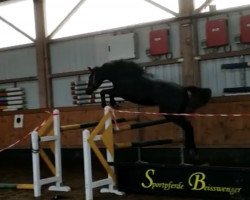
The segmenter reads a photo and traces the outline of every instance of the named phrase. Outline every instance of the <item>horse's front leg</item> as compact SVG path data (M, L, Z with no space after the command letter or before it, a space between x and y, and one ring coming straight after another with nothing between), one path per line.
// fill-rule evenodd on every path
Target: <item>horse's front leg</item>
M105 97L106 94L108 94L110 99L110 104L112 107L116 107L117 105L115 99L114 100L115 94L113 89L106 89L108 90L103 90L100 92L102 104L102 107L105 107L107 105Z
M106 90L102 90L100 93L101 99L101 104L103 108L107 105L105 97L106 93Z

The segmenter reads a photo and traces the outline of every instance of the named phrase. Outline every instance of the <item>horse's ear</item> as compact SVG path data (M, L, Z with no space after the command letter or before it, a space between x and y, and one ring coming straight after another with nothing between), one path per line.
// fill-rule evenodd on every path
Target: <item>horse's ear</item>
M93 73L93 69L90 67L88 67L88 70L92 73Z

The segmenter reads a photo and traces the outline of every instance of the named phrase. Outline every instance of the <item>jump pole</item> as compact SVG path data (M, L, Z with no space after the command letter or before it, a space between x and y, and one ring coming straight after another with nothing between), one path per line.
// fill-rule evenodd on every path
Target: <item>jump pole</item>
M3 189L18 189L29 190L33 190L33 184L21 183L0 183L0 188Z
M60 130L63 131L61 132L66 131L72 130L83 129L81 130L97 126L99 122L98 120L97 122L93 122L78 124L66 125L60 126ZM124 119L126 118L119 118L115 121L118 123L126 122L136 120L136 118Z
M123 131L137 129L146 127L156 125L163 124L169 122L167 119L161 119L157 120L144 122L139 122L132 124L127 125L119 126L119 129L114 129L114 132L121 132ZM180 149L180 164L185 164L184 148L182 144L181 144ZM180 143L182 142L183 143L184 139L182 139L178 141L173 141L173 143ZM130 144L128 143L124 146L128 145L127 146L131 145L132 148L133 144ZM122 146L122 144L117 144L119 147L119 145Z
M135 147L136 148L141 147L154 146L167 144L171 144L178 143L182 142L182 140L163 139L161 140L148 141L138 142L128 142L122 143L124 142L118 143L114 143L115 147L120 149L125 148L131 148Z

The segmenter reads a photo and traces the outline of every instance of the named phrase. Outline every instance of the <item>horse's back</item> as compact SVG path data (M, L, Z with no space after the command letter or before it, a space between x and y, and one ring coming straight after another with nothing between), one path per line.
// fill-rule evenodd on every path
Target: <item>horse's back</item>
M118 60L119 61L114 61L106 63L102 66L103 69L109 71L110 73L114 73L117 76L121 76L118 78L123 78L126 76L133 77L142 76L145 72L143 68L139 65L135 63L130 61Z
M113 88L119 96L131 102L143 105L159 105L161 111L170 112L184 112L189 100L188 96L187 89L176 83L157 79L151 74L146 73L139 65L135 63L130 61L119 60L106 63L102 66L103 71L109 76L109 80L113 83Z
M176 83L172 82L169 82L161 80L155 80L153 85L152 83L153 88L154 98L156 99L157 103L160 107L161 110L172 112L180 112L183 108L187 102L187 94L185 89L181 86Z
M123 98L131 102L143 105L158 105L163 108L170 110L174 112L178 112L178 111L183 104L182 100L186 94L184 89L180 85L171 82L167 82L163 80L156 79L151 75L146 73L141 76L135 78L131 77L129 79L122 77L125 79L119 79L117 82L113 83L115 90L119 91Z

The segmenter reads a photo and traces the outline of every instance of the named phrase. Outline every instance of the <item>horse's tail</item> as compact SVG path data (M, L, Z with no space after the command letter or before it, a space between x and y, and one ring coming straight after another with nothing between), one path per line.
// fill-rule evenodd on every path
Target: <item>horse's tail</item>
M196 110L198 108L203 106L207 104L211 97L211 95L212 93L210 88L201 88L194 86L187 86L189 87L185 87L185 88L187 92L189 97L189 101L186 110L188 112L192 112Z

